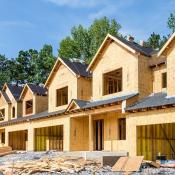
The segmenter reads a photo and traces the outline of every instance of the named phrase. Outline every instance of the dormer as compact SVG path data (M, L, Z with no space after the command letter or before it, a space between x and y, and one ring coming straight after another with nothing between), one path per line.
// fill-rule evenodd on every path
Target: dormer
M11 104L10 100L5 92L1 91L0 92L0 122L3 121L8 121L9 117L7 116L10 116L10 108Z
M166 77L167 81L167 95L170 96L175 96L175 32L168 40L159 52L158 55L159 60L160 58L164 58L166 61L166 71L167 79Z
M73 99L90 100L91 98L91 75L87 70L86 72L87 66L87 64L76 59L68 59L58 58L47 80L44 87L48 88L49 104L49 112L66 109L71 100Z
M21 102L22 100L23 116L27 116L35 114L46 111L48 108L48 102L47 89L38 85L32 84L26 84L24 87L20 97Z
M22 86L19 86L15 84L9 84L5 83L2 89L2 91L8 100L10 105L8 105L9 107L7 117L8 115L8 119L14 119L22 116L22 104L19 98L23 88Z
M148 63L149 60L152 55L153 50L152 49L134 42L134 37L128 37L128 40L124 38L119 37L115 37L109 34L108 34L89 65L87 70L91 72L93 77L93 100L107 98L117 95L121 95L131 93L139 93L140 97L148 95L152 92L152 84L151 80L152 76L151 71L149 68ZM144 77L148 78L145 80L142 78Z

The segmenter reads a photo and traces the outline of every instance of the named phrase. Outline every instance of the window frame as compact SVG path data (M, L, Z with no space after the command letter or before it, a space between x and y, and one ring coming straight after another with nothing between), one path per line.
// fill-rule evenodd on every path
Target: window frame
M58 107L63 106L68 104L68 86L63 87L58 89L56 89L56 107ZM66 92L66 96L65 94L66 97L64 97L64 93ZM60 98L59 99L59 95L62 97ZM61 93L59 94L57 93ZM60 101L58 100L60 99Z
M109 72L104 73L102 77L102 82L103 80L102 86L103 84L103 90L102 94L104 95L108 95L121 92L123 91L123 70L122 68L118 68L118 69L113 70ZM110 80L108 76L109 76L115 73L118 73L118 71L121 75L119 80L113 79Z
M33 99L25 101L25 115L33 114ZM32 102L31 107L28 107L27 109L27 103L30 103L28 102Z
M163 89L167 88L167 72L163 72L161 75L161 83L162 89Z

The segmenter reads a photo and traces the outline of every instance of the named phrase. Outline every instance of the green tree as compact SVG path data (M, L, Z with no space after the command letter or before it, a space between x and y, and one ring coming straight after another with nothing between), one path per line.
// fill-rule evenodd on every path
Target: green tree
M148 44L148 46L150 46L155 49L159 49L160 47L161 38L160 35L153 32L150 37L149 37L147 42Z
M39 51L38 56L35 60L34 67L35 65L35 73L33 81L34 82L38 84L41 83L45 83L46 80L54 64L56 59L53 54L53 49L51 45L49 45L45 44L41 50Z
M106 17L102 17L104 18L94 20L94 21L90 27L86 28L85 28L81 25L72 28L71 32L71 36L69 36L64 39L60 42L60 47L58 51L60 57L69 58L78 58L83 60L87 62L89 62L92 58L108 33L112 35L116 36L119 34L118 32L121 27L119 23L114 19L110 20Z
M0 55L0 86L1 88L6 81L7 83L11 81L10 70L9 62L7 58L6 59L5 55Z
M175 11L174 13L170 13L170 15L168 19L167 24L168 27L171 31L173 34L175 31Z

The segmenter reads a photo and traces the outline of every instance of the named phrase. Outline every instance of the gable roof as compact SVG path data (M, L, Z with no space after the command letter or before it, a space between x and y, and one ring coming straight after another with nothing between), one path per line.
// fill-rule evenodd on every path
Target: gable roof
M11 102L7 94L5 93L7 92L1 91L0 92L0 93L3 97L7 103L11 103Z
M168 98L167 93L159 92L161 93L156 93L149 95L151 96L146 97L139 101L133 104L128 106L126 109L126 111L130 111L142 109L146 109L158 107L170 105L175 104L175 97L171 96L173 97L169 97Z
M3 92L7 87L9 89L13 96L16 101L19 101L19 98L21 93L23 89L23 87L21 86L16 85L12 84L5 83L2 90Z
M125 39L118 36L115 37L109 34L107 34L107 35L97 52L89 65L87 69L89 72L90 70L94 64L98 56L102 53L101 50L106 47L107 44L113 41L117 42L118 44L134 54L139 53L144 55L150 57L154 54L155 54L156 51L153 49L149 47L142 46L137 43L133 41L129 41Z
M175 31L168 40L161 49L158 53L158 56L161 56L171 43L175 38Z
M21 99L24 93L27 88L31 90L30 91L32 92L32 94L40 96L46 96L47 94L47 89L38 85L33 84L29 83L27 83L24 87L21 93L20 98Z
M66 66L70 72L72 72L74 76L79 76L86 77L90 78L91 76L90 72L86 70L88 66L87 64L83 63L80 62L75 59L71 59L59 58L59 56L49 76L47 80L46 79L45 87L48 87L49 85L49 83L52 79L54 75L57 71L59 67L59 65L60 63Z

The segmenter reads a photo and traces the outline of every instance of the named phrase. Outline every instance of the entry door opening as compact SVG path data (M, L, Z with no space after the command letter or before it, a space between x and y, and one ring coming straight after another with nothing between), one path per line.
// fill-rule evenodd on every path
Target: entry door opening
M95 136L95 150L96 150L100 151L104 149L104 120L96 120L94 124Z

